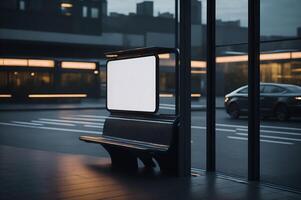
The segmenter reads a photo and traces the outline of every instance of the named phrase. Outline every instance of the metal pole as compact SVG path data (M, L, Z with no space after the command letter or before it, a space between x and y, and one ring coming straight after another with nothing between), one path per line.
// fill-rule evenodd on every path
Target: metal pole
M175 72L175 84L176 82L175 88L176 86L175 95L175 106L176 104L175 114L178 115L179 113L179 89L180 91L179 82L179 54L177 53L175 53L175 67L176 65ZM179 4L178 0L175 0L175 35L175 48L178 49L179 47L179 30L178 26L179 22Z
M175 0L175 48L178 48L179 47L178 40L179 42L178 34L179 36L178 31L180 30L178 30L179 14L179 9L178 11L179 7L178 9L179 5L178 0Z
M179 160L178 158L179 174L181 176L190 176L191 166L191 82L191 34L191 18L190 14L191 8L191 0L180 0L180 109L181 119L179 135Z
M215 89L216 67L216 37L215 33L216 9L216 0L207 0L207 113L206 111L207 119L207 133L206 138L207 142L206 163L206 170L211 172L216 170L216 165L215 161L216 159L215 144L215 134L216 136L215 127L215 117L216 113L215 109L216 105L215 96Z
M251 181L259 181L260 177L260 113L259 109L260 83L260 69L259 71L260 63L259 55L260 53L260 0L248 0L248 94L249 104L248 108L249 112L248 121L248 179Z

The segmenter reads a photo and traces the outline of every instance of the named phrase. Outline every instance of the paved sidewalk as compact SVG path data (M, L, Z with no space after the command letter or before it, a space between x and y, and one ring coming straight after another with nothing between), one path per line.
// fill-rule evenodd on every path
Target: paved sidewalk
M0 106L0 111L22 111L43 110L60 110L91 109L105 109L105 99L103 98L101 99L87 99L77 103L70 103L66 102L58 103L1 103ZM192 101L192 105L191 107L192 111L205 111L206 109L206 98L201 98L198 100L194 100ZM223 97L220 97L216 98L216 108L219 109L223 109L224 107L224 99ZM161 102L165 103L169 101L168 100L164 100Z
M265 186L258 183L251 183L220 177L213 174L207 174L203 172L195 172L193 177L184 177L180 178L163 176L155 171L143 171L131 174L117 172L110 170L110 162L109 158L59 153L7 146L0 145L1 158L0 163L0 200L7 200L26 199L35 200L72 199L85 200L104 199L127 200L134 200L138 199L145 200L164 200L168 199L181 200L285 200L301 200L301 195L299 194Z

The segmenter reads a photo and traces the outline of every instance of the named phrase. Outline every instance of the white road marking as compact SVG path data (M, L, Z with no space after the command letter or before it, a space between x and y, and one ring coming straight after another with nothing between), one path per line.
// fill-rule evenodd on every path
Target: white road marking
M164 106L171 107L175 108L175 105L173 104L167 104L161 103L160 106Z
M106 120L104 119L97 119L85 118L71 117L60 117L61 119L72 120L77 120L90 121L94 121L103 122Z
M160 108L165 109L171 110L175 110L175 105L173 104L160 104ZM191 105L191 108L203 108L203 106L199 105Z
M117 119L126 121L130 121L143 122L150 123L150 122L154 123L163 124L171 124L174 122L170 121L158 121L152 120L136 119L125 118L117 117L108 117L108 119Z
M282 126L274 126L263 125L259 126L262 128L279 129L285 130L300 131L301 133L301 128L284 127ZM247 129L249 127L247 126L242 125L228 124L224 124L218 123L215 125L220 126L235 128L243 128ZM75 116L84 117L99 118L104 119L109 117L107 116L91 115L77 115ZM204 129L204 127L198 126L193 126L193 128L200 129ZM164 105L169 106L173 104L162 104L160 105ZM269 130L265 130L263 131L267 131ZM275 131L271 131L271 133L273 132ZM297 136L297 133L296 134Z
M170 110L175 110L175 108L167 107L160 106L159 108L161 109Z
M97 126L99 125L84 125L84 127L95 128L101 128L99 129L103 128L103 124L101 125Z
M217 131L226 132L237 132L235 130L229 129L216 128Z
M77 126L75 124L65 123L54 122L44 121L37 120L33 120L31 121L35 123L48 124L52 125L67 126Z
M277 129L288 130L297 131L301 131L301 128L296 128L279 126L272 126L262 125L259 127L266 128Z
M279 144L289 145L293 145L294 144L290 142L286 142L278 141L270 140L260 139L260 142L272 143ZM246 141L249 139L245 137L228 136L227 136L227 138L237 140L242 140Z
M231 132L235 133L237 131L230 129L217 128L216 130L218 131ZM191 128L195 129L199 129L206 130L206 127L202 126L204 127L198 126L191 126Z
M292 138L282 137L274 136L264 135L260 135L260 137L265 138L275 139L286 140L295 141L300 142L301 140L301 139ZM249 135L245 133L235 133L236 135L247 136Z
M27 122L19 121L10 121L13 123L22 124L36 126L41 126L44 124L36 123Z
M191 126L191 128L196 129L201 129L205 130L206 128L207 127L195 126Z
M87 133L98 134L101 132L84 130L72 129L64 129L53 127L43 127L44 124L58 125L67 126L77 126L74 124L83 124L84 127L90 128L94 128L103 129L103 123L94 123L97 122L104 122L106 118L119 119L128 120L123 118L105 116L95 115L71 115L73 116L60 117L60 119L40 118L37 120L31 120L31 122L17 121L12 121L12 123L5 123L1 122L0 124L5 125L26 127L31 128L36 128L54 130L58 130L65 131ZM247 137L238 137L241 136L247 136L248 126L241 125L227 124L217 124L215 125L226 128L216 128L216 131L233 133L239 136L227 136L228 139L247 140ZM280 134L287 135L301 136L301 133L290 132L286 131L278 131L273 129L287 130L296 131L301 131L301 129L299 128L272 126L261 125L261 128L268 128L272 130L267 130L261 129L262 133ZM273 143L278 144L283 144L292 145L295 144L291 142L277 141L278 140L286 140L290 141L301 142L301 139L295 138L274 136L270 135L261 135L260 137L265 139L260 139L261 142ZM166 104L161 104L166 106L163 106L160 108L173 109L174 105ZM199 129L206 130L206 126L191 126L192 129ZM149 122L148 120L137 120L142 121ZM268 140L267 139L277 139L275 140ZM165 123L171 123L169 122L162 122Z
M51 130L63 131L68 132L86 133L93 134L102 134L102 132L98 131L92 131L76 129L71 129L61 128L51 127L39 126L35 126L19 124L10 123L0 122L0 125L14 126L18 127L22 127L38 129Z
M105 116L93 115L75 115L75 116L79 117L92 118L96 118L105 119L109 116Z
M230 127L233 128L248 128L248 126L239 125L231 124L216 124L216 126Z
M99 123L87 122L80 121L64 120L55 119L45 118L40 118L38 119L43 121L58 122L69 123L82 124L86 124L95 125L99 125Z
M272 133L279 134L288 135L301 136L301 133L295 133L289 132L279 131L265 130L261 129L260 132L268 133ZM235 130L241 131L245 131L245 132L249 130L247 129L242 129L239 128Z
M288 130L297 131L301 131L301 128L293 128L289 127L277 126L272 126L262 125L259 127L264 128L277 129ZM221 126L235 128L233 127L242 128L246 128L247 130L248 126L241 125L229 124L216 124L217 126Z

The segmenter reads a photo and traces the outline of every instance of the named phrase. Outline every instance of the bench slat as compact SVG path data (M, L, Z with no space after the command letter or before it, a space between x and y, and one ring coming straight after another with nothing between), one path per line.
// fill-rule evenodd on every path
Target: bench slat
M169 146L167 145L157 144L146 142L139 141L135 140L131 140L120 138L113 137L109 136L103 136L98 136L97 137L93 136L80 136L80 140L87 142L97 143L104 144L108 144L112 145L125 147L133 149L148 151L159 151L164 152L168 150Z

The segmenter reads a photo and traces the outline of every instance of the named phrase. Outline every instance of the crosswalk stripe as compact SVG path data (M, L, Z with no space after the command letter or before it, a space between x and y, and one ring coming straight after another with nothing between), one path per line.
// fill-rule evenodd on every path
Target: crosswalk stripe
M44 124L39 123L35 123L20 121L10 121L13 123L21 124L30 125L37 126L41 126Z
M99 118L97 119L101 118L99 119L104 119L108 117L109 116L92 115L74 115L78 117L92 118Z
M22 127L38 129L51 130L63 131L68 132L86 133L93 134L102 134L102 132L98 131L92 131L76 129L59 128L53 127L38 126L34 126L22 124L8 123L0 122L0 125L4 125L13 126Z
M300 142L301 140L301 139L292 138L284 137L273 136L265 135L260 135L260 137L264 138L277 139L288 140L292 141L296 141ZM247 136L249 135L245 133L236 133L236 135Z
M103 128L103 124L101 125L97 126L99 125L84 125L84 127L93 128L101 128L99 129Z
M106 118L119 119L118 117L114 117L99 115L72 115L70 116L63 116L58 119L54 118L40 118L37 120L31 120L30 122L20 121L11 121L11 123L5 123L1 122L0 124L4 125L19 126L32 128L37 127L45 127L44 129L55 130L68 131L88 133L100 133L95 131L90 131L74 129L68 129L56 127L46 127L47 123L48 125L68 126L76 126L76 124L82 124L84 127L102 129ZM227 124L217 124L216 132L224 132L233 133L238 136L227 136L228 139L247 140L247 137L239 137L242 136L247 136L248 126L241 125ZM261 128L269 128L272 130L261 129L261 134L262 133L280 134L285 135L297 136L301 136L301 133L291 132L289 130L294 131L301 130L300 128L282 127L261 125ZM283 140L298 142L301 142L301 138L296 138L286 137L274 135L264 135L262 134L260 141L263 142L282 144L293 144L295 143L280 141ZM191 126L192 129L197 129L206 130L206 126ZM167 105L166 109L174 109L168 106ZM277 129L277 127L280 131L274 130L272 129ZM121 118L120 119L126 120L128 119ZM171 123L167 121L163 123ZM282 130L287 130L289 131L281 131ZM276 139L274 140L268 140L270 139ZM224 127L226 128L219 128ZM145 121L148 122L148 120Z
M77 120L90 121L94 121L103 122L106 120L104 119L96 119L86 118L72 117L60 117L61 119L72 120Z
M33 120L31 121L35 123L48 124L52 125L67 126L77 126L75 124L65 123L53 122L45 121L37 120Z
M292 145L294 144L290 142L286 142L278 141L270 140L260 139L260 142L272 143L279 144ZM229 136L227 136L227 138L237 140L242 140L246 141L249 139L245 137Z
M301 129L299 128L288 127L274 126L262 125L259 127L264 128L277 129L288 130L297 131L301 131Z
M164 120L166 121L158 121L152 120L136 119L125 118L119 117L107 117L110 119L117 119L125 121L131 121L142 122L151 123L166 124L172 124L173 122L169 120L170 121Z
M175 108L167 107L160 106L159 108L161 109L170 110L175 110Z
M248 128L248 126L241 125L229 124L216 124L216 126L230 127L233 128Z
M262 130L261 128L260 132L265 133L272 133L279 134L288 135L301 136L301 134L299 133L288 132L282 131L278 131L266 130ZM248 129L242 129L239 128L235 130L242 131L248 131Z
M191 126L191 128L196 129L206 129L206 127L196 126Z
M99 123L91 122L78 121L68 120L51 119L49 119L51 118L40 118L38 119L43 121L58 122L69 123L82 124L86 124L95 125L99 125Z
M162 105L163 106L171 107L175 107L175 105L173 104L167 104L161 103L160 106Z
M171 121L166 121L168 120L164 121L158 121L152 120L136 119L125 118L119 117L112 117L108 116L105 118L112 119L118 119L126 121L133 121L146 122L150 122L164 124L170 124L173 122ZM93 116L98 118L101 116ZM79 116L78 114L77 116ZM81 116L83 116L82 114ZM90 116L92 116L91 114Z
M301 131L301 128L286 127L276 126L261 125L260 127L263 128L277 129L288 130L297 131ZM218 123L215 125L220 126L235 128L246 128L247 130L248 126L243 125L229 124L224 124ZM104 119L108 117L108 116L91 115L75 115L81 117L82 117L99 118ZM203 127L198 126L194 126L194 128L198 128L202 129ZM164 105L171 105L169 104L161 104Z
M262 125L259 127L264 128L277 129L288 130L297 131L301 131L301 129L299 128L284 127L276 126L272 126ZM216 124L217 126L221 126L235 128L235 127L240 128L246 128L247 130L248 126L241 125L229 124Z
M217 131L231 132L235 133L236 131L232 129L226 129L220 128L216 128ZM204 127L200 126L191 126L192 129L199 129L206 130L206 127L202 126Z
M278 131L262 130L261 131L261 132L268 133L274 133L279 134L290 135L301 136L301 134L297 133L288 132ZM230 132L237 133L237 131L243 131L245 132L249 130L247 129L238 128L234 129L228 129L216 128L216 131ZM206 128L207 127L195 126L191 126L192 129L200 129L205 130ZM300 139L296 139L296 141L301 141ZM275 137L277 137L276 135Z

